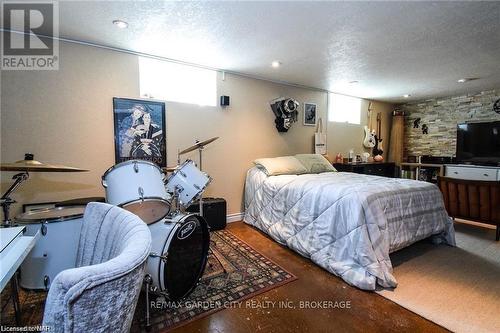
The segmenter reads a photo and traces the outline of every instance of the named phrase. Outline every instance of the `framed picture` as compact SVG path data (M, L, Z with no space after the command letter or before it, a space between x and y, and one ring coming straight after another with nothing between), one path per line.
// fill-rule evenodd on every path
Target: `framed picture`
M154 163L161 167L166 167L166 126L165 103L157 101L134 99L118 98L114 97L113 102L114 126L115 152L115 163L120 163L132 159L137 159L149 161Z
M303 125L308 126L314 126L316 125L317 115L317 105L313 103L304 103L304 108Z

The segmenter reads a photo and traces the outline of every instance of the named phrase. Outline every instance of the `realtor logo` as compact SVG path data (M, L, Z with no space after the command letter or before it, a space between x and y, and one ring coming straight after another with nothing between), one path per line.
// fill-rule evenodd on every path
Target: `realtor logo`
M1 70L57 70L59 65L58 20L58 3L54 1L39 1L33 2L21 1L4 1L2 4L2 32L1 55ZM55 38L47 38L47 36L52 36Z

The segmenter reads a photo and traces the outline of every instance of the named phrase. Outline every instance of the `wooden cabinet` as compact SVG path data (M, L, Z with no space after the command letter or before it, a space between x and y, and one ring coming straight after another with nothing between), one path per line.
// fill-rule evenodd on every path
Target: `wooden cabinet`
M374 162L372 163L350 163L346 164L334 163L333 165L338 171L343 172L351 172L355 173L371 175L389 177L395 177L395 163L387 162Z

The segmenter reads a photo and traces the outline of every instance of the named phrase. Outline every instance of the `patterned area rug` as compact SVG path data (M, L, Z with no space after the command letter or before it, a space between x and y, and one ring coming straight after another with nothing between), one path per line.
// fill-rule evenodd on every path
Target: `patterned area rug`
M297 279L295 276L262 255L230 232L222 230L211 233L211 254L205 271L200 283L192 294L184 300L177 302L170 302L162 297L150 297L152 332L164 332L228 307L234 307L239 302ZM23 325L36 325L41 323L43 315L43 310L46 293L20 290L20 298L23 309ZM6 287L1 295L3 311L1 321L2 325L13 325L15 321L11 302L5 305L10 289ZM143 321L145 310L145 297L141 293L131 330L133 332L144 332Z
M233 307L239 302L297 279L295 276L262 255L230 232L223 230L211 233L211 247L212 251L203 277L194 292L185 299L179 302L170 302L162 297L151 300L156 308L151 308L151 316L152 332L163 332L186 324L192 321L228 307ZM142 294L137 309L134 323L131 332L137 332L144 331L141 320L145 310L145 302Z

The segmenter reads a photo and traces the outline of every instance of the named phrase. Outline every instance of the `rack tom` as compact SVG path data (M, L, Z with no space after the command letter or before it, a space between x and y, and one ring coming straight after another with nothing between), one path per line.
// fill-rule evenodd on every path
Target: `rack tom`
M159 167L155 164L147 161L139 160L132 160L120 163L108 169L102 177L102 184L106 191L107 202L111 204L119 206L137 215L147 224L152 224L164 218L170 212L170 196L166 191L163 179L164 175Z

